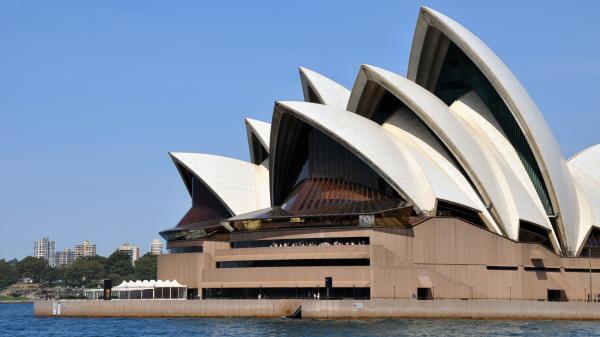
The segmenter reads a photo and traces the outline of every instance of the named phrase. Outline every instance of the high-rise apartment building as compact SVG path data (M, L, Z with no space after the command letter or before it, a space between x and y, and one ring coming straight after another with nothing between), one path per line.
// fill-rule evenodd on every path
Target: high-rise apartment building
M63 251L56 252L54 258L56 267L67 266L71 265L76 259L76 254L73 250L69 249L67 249Z
M154 239L151 243L151 247L150 251L152 255L161 255L162 253L163 246L162 241L161 243L159 239Z
M132 245L129 243L124 243L116 250L122 252L123 252L129 255L132 263L134 265L138 258L139 260L140 249L139 251L139 246Z
M55 241L51 240L47 237L45 237L40 240L36 240L34 243L34 249L33 256L37 258L43 258L51 267L55 267L55 252L56 250Z
M81 244L77 244L74 251L75 257L76 259L84 257L94 257L96 254L96 245L91 243L87 240L84 240Z

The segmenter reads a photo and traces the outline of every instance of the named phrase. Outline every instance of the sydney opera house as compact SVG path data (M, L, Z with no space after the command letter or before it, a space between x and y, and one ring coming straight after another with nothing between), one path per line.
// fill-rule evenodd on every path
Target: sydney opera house
M158 279L175 279L188 286L188 298L308 298L521 299L575 301L599 299L600 287L600 145L591 146L566 160L540 110L516 77L488 46L459 23L429 8L421 8L416 26L406 77L368 64L361 65L351 90L311 70L299 68L305 102L276 101L270 123L245 119L251 162L207 154L174 152L170 155L191 197L191 208L174 227L161 232L170 253L159 257Z

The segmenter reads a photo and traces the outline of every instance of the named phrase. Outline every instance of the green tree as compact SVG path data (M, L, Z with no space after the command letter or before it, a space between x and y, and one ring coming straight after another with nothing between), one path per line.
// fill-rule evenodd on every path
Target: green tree
M9 286L15 283L18 279L17 273L15 268L13 264L4 260L5 259L0 259L0 289L4 289Z
M100 284L105 276L105 265L101 261L101 259L91 258L80 258L64 270L64 280L67 285L72 286L77 286L94 287Z
M29 256L23 259L16 264L16 268L17 272L19 278L31 278L34 282L39 283L48 283L54 281L58 276L57 270L48 266L47 262L41 258L36 258Z
M107 258L99 255L96 255L92 257L84 257L87 259L96 261L100 263L104 266L106 267Z
M152 280L156 279L157 273L157 256L150 253L149 252L136 261L134 268L134 278L137 280Z
M45 275L44 273L42 282L51 283L57 281L63 280L64 276L64 269L54 268L47 266L45 269Z
M133 274L134 270L129 255L123 252L116 251L112 254L106 259L106 277L112 280L114 284L118 284L124 280L133 278Z

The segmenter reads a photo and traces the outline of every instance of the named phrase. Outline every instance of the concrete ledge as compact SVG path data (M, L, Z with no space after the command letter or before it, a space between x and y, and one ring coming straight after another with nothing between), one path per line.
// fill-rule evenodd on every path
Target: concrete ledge
M72 301L67 300L63 301L34 301L34 316L41 316L102 317L277 317L289 314L299 306L301 301L287 300L120 300L104 301L82 300Z
M422 301L402 299L396 300L377 299L368 301L307 301L303 303L303 317L309 318L346 318L350 317L363 318L437 318L456 319L460 318L473 319L499 319L522 320L558 319L567 320L600 320L600 303L572 302L517 301L491 300L446 300Z
M447 300L421 301L406 299L376 299L363 301L345 300L220 300L147 300L83 301L34 301L34 316L91 317L279 317L291 314L298 306L302 304L302 318L382 318L386 317L405 318L448 318L534 320L542 319L581 320L600 320L600 303L569 302L517 301L485 300Z

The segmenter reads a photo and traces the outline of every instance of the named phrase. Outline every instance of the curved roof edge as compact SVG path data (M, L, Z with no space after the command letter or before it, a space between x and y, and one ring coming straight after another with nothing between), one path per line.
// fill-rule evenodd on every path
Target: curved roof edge
M511 190L512 199L519 213L520 220L537 225L544 228L549 232L549 236L555 251L560 252L560 244L540 199L515 150L510 143L485 104L474 91L470 91L459 98L450 106L450 110L462 119L468 125L470 130L486 151L492 155L502 170Z
M214 155L197 153L185 153L171 152L169 154L174 162L180 165L190 173L203 182L233 216L265 208L270 207L269 190L269 180L268 170L263 166L232 158Z
M581 150L574 155L570 158L568 160L569 165L573 164L578 166L578 162L587 166L589 161L595 161L600 162L600 144L596 144L587 147Z
M578 202L580 214L580 225L577 245L576 254L579 255L584 246L592 227L600 228L600 144L596 144L581 151L569 159L568 165L576 185L578 193Z
M267 153L269 153L271 125L268 123L248 118L245 118L245 123L249 149L252 163L260 164L259 160L255 158L254 143L252 140L252 137L256 137Z
M421 7L410 53L410 59L408 69L408 78L414 81L420 69L421 53L425 47L425 36L429 27L433 27L439 30L453 42L476 64L505 102L525 135L540 168L552 201L552 205L556 213L558 226L565 236L561 236L568 250L572 250L577 236L578 216L576 191L567 166L558 144L549 127L535 103L521 84L510 70L488 46L470 31L455 21L436 11L426 7Z
M455 114L451 113L448 106L433 94L416 83L390 71L368 65L362 65L351 95L348 110L355 112L362 105L361 97L365 91L369 91L367 85L369 81L376 83L395 96L418 116L437 136L454 156L472 181L497 224L501 226L508 237L514 239L518 238L518 212L510 193L510 189L502 171L498 164L481 146L471 135L466 126Z
M446 155L441 145L436 142L434 136L420 120L417 116L402 109L389 118L381 127L391 134L411 152L427 176L438 201L445 201L481 213L480 218L489 230L498 234L502 234L502 232L473 188L465 177Z
M578 194L578 201L580 220L581 220L574 255L579 256L593 227L600 228L600 212L594 209L594 202L597 209L600 207L600 184L575 167L570 167Z
M320 130L352 152L376 172L418 211L434 209L436 204L435 195L426 176L410 152L398 144L394 137L383 131L379 125L365 118L337 107L305 102L281 102L276 102L274 114L273 136L276 137L279 125L275 121L281 120L280 116L287 113L307 124ZM273 146L271 158L272 162L276 162L277 149ZM270 173L272 177L276 174L276 167L273 165ZM272 194L275 189L272 185ZM354 132L359 129L362 132Z
M333 106L345 109L347 105L350 96L350 92L348 89L334 81L316 72L304 67L300 67L299 70L303 91L305 101L308 102L319 103ZM310 96L314 93L319 102L314 102L314 98Z
M520 219L544 227L550 231L554 230L547 216L541 201L514 148L483 101L474 91L470 91L459 98L450 106L450 110L461 118L469 127L475 137L489 153L491 153L505 173L505 176L510 183L513 197L518 210Z

